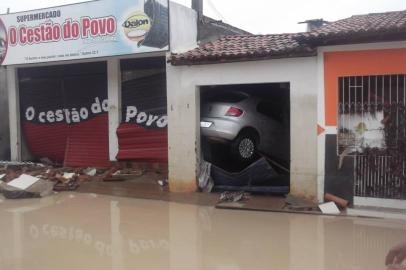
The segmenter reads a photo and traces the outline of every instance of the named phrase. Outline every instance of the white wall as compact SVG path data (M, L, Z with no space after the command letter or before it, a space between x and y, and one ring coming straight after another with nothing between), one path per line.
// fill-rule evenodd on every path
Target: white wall
M0 114L2 118L2 121L0 121L0 160L6 160L10 158L10 144L9 129L8 110L8 106L7 83L7 77L6 70L0 67Z
M170 24L169 28L170 34L170 48L171 52L176 53L184 52L194 48L197 46L197 15L195 11L182 5L170 1Z
M210 65L182 66L172 66L168 64L167 73L168 109L169 179L171 191L193 191L196 187L196 182L200 151L199 104L199 86L208 85L237 84L284 82L289 82L291 87L290 93L291 97L291 193L305 196L314 200L317 196L317 86L317 57L306 57L304 58L293 58Z

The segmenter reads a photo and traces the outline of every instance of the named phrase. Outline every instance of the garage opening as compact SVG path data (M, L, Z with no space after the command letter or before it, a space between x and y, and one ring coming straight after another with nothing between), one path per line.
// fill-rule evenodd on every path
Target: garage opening
M288 193L290 184L289 176L290 172L290 83L270 83L268 84L244 84L238 85L204 86L200 88L200 116L202 156L204 160L212 164L211 172L215 187L221 186L221 189L244 190L262 192Z

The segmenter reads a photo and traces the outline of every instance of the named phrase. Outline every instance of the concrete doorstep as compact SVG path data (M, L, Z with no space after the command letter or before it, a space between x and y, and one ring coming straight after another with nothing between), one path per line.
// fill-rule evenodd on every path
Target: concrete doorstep
M380 207L360 206L355 206L351 208L348 208L346 212L348 216L365 217L381 218L388 219L406 220L406 210L401 209L389 208Z

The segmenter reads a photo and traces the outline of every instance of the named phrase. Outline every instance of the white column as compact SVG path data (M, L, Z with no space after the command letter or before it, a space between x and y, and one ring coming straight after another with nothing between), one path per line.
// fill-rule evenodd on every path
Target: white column
M317 110L318 112L317 123L321 128L326 129L325 122L325 113L324 76L324 52L319 50L317 58L317 80L318 84L317 99ZM325 131L318 135L317 142L317 199L319 203L324 201L325 175L325 151L326 135Z
M116 132L119 125L121 121L121 78L120 59L114 58L107 61L108 87L109 113L108 111L109 127L109 156L111 161L116 160L116 156L118 152L118 140Z
M167 89L168 123L168 156L169 178L169 187L171 192L194 192L197 188L197 175L199 167L200 149L200 98L198 89L195 85L182 81L184 80L182 72L168 64L167 67Z
M19 92L18 81L17 68L8 65L7 70L7 81L8 93L9 115L10 139L11 161L21 161L21 136L20 115Z

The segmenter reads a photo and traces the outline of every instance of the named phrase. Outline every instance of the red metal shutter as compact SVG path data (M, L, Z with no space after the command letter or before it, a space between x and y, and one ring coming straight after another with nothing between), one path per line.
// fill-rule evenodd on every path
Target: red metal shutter
M161 59L154 59L139 63L128 63L128 69L136 77L133 79L127 79L122 84L122 123L117 130L117 134L119 146L118 160L130 160L167 163L168 159L167 126L167 108L166 85L165 58ZM128 116L127 111L130 107L137 111L136 115ZM146 120L151 118L153 121Z
M66 166L93 166L102 167L109 166L108 117L106 110L102 110L100 105L100 110L92 113L91 107L96 101L100 104L107 99L107 79L105 63L91 63L89 64L72 65L53 67L23 69L20 73L20 88L21 120L24 137L31 154L37 158L47 157L55 161L62 163ZM87 111L87 117L81 117L78 122L73 120L73 111L78 113L82 109ZM59 109L63 111L63 120L56 120L56 113ZM31 118L29 114L29 108L34 108L35 116ZM54 115L49 120L47 116L49 112Z

